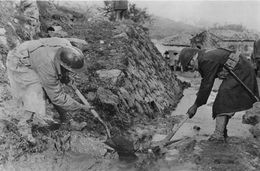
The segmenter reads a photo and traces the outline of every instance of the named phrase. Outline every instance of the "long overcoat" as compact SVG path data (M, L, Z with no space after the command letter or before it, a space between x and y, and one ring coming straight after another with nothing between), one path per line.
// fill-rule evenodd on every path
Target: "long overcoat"
M214 83L215 79L222 70L224 64L227 60L232 51L224 49L216 49L208 51L203 50L199 51L198 60L198 66L202 79L195 103L199 106L206 104ZM223 81L219 88L218 93L214 102L213 107L213 118L215 118L218 114L236 112L244 110L250 109L255 101L255 99L229 74ZM240 55L238 64L236 66L233 71L257 97L259 97L258 88L255 74L254 69L252 65L244 56Z

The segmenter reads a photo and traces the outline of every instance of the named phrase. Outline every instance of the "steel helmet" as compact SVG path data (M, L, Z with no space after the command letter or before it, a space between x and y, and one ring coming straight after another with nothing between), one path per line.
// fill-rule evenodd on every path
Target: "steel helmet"
M75 47L61 47L57 52L55 56L55 57L61 66L62 66L66 69L70 71L75 73L79 73L83 71L84 69L84 56L80 49L79 49Z
M179 60L181 64L184 69L186 68L193 57L199 50L199 49L187 47L188 48L183 48L180 53L179 58Z

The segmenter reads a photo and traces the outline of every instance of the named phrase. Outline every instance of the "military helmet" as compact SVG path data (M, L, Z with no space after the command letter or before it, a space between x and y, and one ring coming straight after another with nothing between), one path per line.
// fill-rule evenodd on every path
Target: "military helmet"
M188 48L183 48L180 53L179 56L179 60L181 64L184 69L186 68L193 57L199 50L199 49L187 47Z
M62 66L66 69L70 71L75 73L79 73L83 71L84 69L84 56L80 49L79 49L75 47L62 47L57 51L56 56L55 56L61 66Z

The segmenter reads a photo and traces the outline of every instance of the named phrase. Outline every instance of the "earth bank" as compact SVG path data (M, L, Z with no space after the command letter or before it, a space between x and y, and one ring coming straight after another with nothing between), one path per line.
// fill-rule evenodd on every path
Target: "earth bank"
M87 150L96 149L94 153L102 158L106 151L106 147L101 143L95 143L105 140L105 132L101 124L90 114L82 111L75 113L67 113L67 120L73 119L73 122L62 127L55 127L41 128L36 125L33 126L33 134L37 140L36 146L33 146L29 143L20 135L16 125L22 112L11 97L5 64L8 51L23 41L53 36L66 38L83 51L87 65L86 70L79 76L73 76L76 84L79 89L92 105L95 106L97 111L109 126L111 130L112 134L127 134L135 141L137 146L150 139L143 140L143 135L139 135L136 129L142 129L142 126L138 127L136 125L149 124L155 120L159 119L164 120L165 124L171 124L167 119L170 115L170 111L175 108L179 100L182 96L182 91L185 85L180 82L174 74L167 66L165 60L149 38L148 30L142 26L129 21L117 23L111 22L100 14L90 17L66 8L57 6L48 1L22 1L20 2L8 1L1 3L1 20L0 24L1 30L1 84L1 131L0 148L1 152L0 159L2 165L14 161L22 161L30 158L31 154L36 155L50 150L62 154L68 151L83 151L91 153ZM51 104L47 104L47 114L57 118L57 113L53 108ZM69 87L63 87L67 92L76 99L80 101ZM50 27L54 28L54 31L50 32Z
M210 116L210 108L214 99L214 92L211 96L206 109L201 109L201 116L197 115L193 120L189 120L173 138L182 139L158 154L137 154L140 158L134 162L119 161L117 154L107 153L107 147L101 142L105 140L105 132L101 124L90 115L82 112L68 114L68 119L73 118L75 122L62 128L40 128L34 125L34 135L38 141L36 146L32 146L19 135L16 125L19 120L20 111L15 104L10 94L5 65L6 53L20 42L34 38L53 36L66 37L84 52L88 66L85 72L80 75L80 78L73 76L78 87L89 101L94 105L101 116L108 124L113 134L129 135L135 142L135 148L146 147L152 141L158 140L165 136L174 123L176 115L184 114L195 95L198 88L200 79L184 74L187 78L179 77L168 68L163 58L150 39L146 28L129 21L114 23L99 15L94 17L86 16L74 11L58 7L47 1L32 3L26 3L19 4L9 1L2 3L0 28L1 52L1 97L0 104L1 110L0 135L0 159L1 165L0 170L13 170L17 169L30 170L174 170L260 170L259 162L260 152L259 142L247 131L248 127L241 126L241 114L232 121L237 124L230 124L230 137L227 144L213 144L205 141L214 128L214 123ZM187 92L178 106L179 100L182 96L182 91L186 84L180 80L191 82L192 86ZM58 115L48 103L48 114L54 116ZM69 87L65 87L66 91L79 100ZM201 131L197 132L192 127L200 125ZM55 31L48 34L48 27L53 27ZM86 125L83 129L80 124ZM31 19L39 17L39 20ZM175 109L174 113L170 114Z

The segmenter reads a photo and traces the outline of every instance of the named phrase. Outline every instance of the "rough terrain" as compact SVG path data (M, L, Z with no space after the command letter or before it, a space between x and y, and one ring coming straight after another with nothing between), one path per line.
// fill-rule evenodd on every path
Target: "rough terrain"
M207 105L200 109L195 117L191 120L187 121L172 139L180 140L158 153L145 153L137 152L138 159L132 161L126 160L120 161L116 153L112 153L102 142L105 141L105 132L101 124L90 115L83 112L69 114L68 118L74 118L74 124L60 128L53 127L41 128L34 126L33 131L37 141L37 145L32 147L19 133L16 126L19 120L20 109L16 105L11 96L6 72L5 63L7 52L20 42L34 38L53 36L65 37L69 39L73 45L79 47L85 53L88 69L78 77L74 77L77 85L88 100L94 105L101 116L108 124L113 134L120 134L127 135L134 140L136 149L141 149L150 145L151 141L156 141L162 139L176 121L177 115L183 115L194 101L200 80L196 75L188 73L174 73L168 67L160 53L162 50L154 45L149 38L147 29L130 21L118 23L111 22L100 15L94 17L86 16L74 11L55 6L47 1L31 5L25 4L17 8L16 4L9 1L2 6L0 28L1 56L0 71L1 77L0 92L1 96L0 103L1 116L0 125L0 170L95 170L100 171L111 170L118 171L123 170L136 171L180 170L219 171L226 170L237 171L244 170L255 171L260 170L260 150L259 141L248 130L251 126L242 124L242 113L237 114L231 121L228 128L230 137L225 144L208 143L207 139L214 129L214 122L211 117L211 106L216 94L219 81L215 86ZM48 115L57 116L51 104L48 104ZM178 103L183 94L181 90L188 85L189 81L192 86L184 91L184 95L179 104ZM65 87L68 92L75 98L79 100L69 88ZM47 31L49 27L53 27L55 31L51 33ZM39 23L35 22L34 17L39 18ZM257 121L255 128L253 132L257 133ZM17 17L17 13L21 15L26 17ZM85 124L83 130L80 124ZM36 7L40 7L38 13ZM199 126L200 130L196 130Z
M29 162L35 158L39 153L45 153L40 157L49 156L49 151L59 153L58 157L62 157L66 151L93 153L97 158L102 159L107 147L102 143L95 143L105 140L105 132L101 124L89 113L84 112L68 113L67 120L73 119L74 121L62 127L53 126L44 128L33 125L33 134L37 141L36 145L29 144L19 133L16 126L19 120L22 110L18 108L10 93L5 64L8 51L23 41L53 36L66 38L75 46L82 50L86 58L85 60L87 64L86 70L79 76L72 75L77 86L82 93L95 108L100 115L107 123L113 134L126 134L135 141L137 147L142 141L142 135L138 134L136 125L150 124L160 117L166 124L171 110L175 107L182 96L183 85L176 77L167 66L165 60L149 38L147 29L131 21L119 22L112 22L101 15L91 16L86 16L82 14L63 7L57 7L52 2L46 1L24 1L18 2L9 1L5 2L1 2L1 37L1 84L1 121L0 158L1 164L6 164L10 162L27 160L29 157ZM57 113L51 104L47 104L47 114L57 118ZM80 101L69 87L64 87L67 92L76 99ZM56 154L52 157L56 158Z

